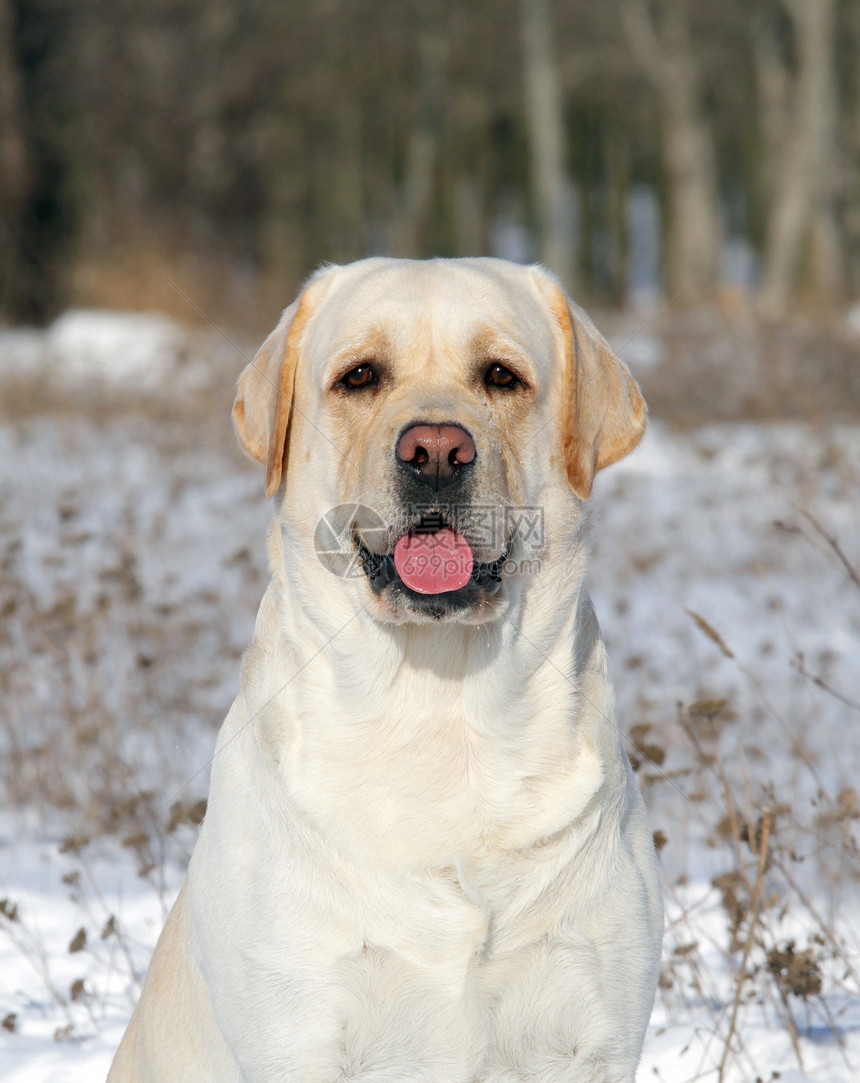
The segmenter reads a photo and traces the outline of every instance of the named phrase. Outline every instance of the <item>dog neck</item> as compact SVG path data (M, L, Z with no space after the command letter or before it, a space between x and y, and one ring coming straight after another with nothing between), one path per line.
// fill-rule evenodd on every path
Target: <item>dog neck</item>
M462 857L480 861L482 853L519 850L560 830L586 807L610 771L616 773L620 760L603 645L584 583L585 551L580 547L555 564L555 574L537 575L525 591L511 592L509 609L487 624L384 624L355 600L359 584L320 580L325 568L303 577L296 557L286 561L283 535L277 525L269 537L273 577L260 608L254 638L244 662L242 699L221 740L225 744L241 733L269 763L272 782L299 811L365 860L394 864L416 860L438 866Z

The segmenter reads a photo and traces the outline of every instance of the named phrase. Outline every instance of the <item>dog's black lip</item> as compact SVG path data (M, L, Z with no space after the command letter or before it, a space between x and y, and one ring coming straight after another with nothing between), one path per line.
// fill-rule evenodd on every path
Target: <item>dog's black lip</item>
M374 593L381 594L383 590L392 585L401 593L426 607L453 610L463 608L477 601L479 596L493 596L501 586L502 571L509 555L509 545L495 560L488 562L475 561L469 582L457 590L433 595L427 595L414 591L403 582L396 569L393 552L378 554L369 549L363 541L356 523L353 528L353 538L363 570ZM426 516L404 533L422 532L434 532L450 525L440 516L438 525L429 530Z

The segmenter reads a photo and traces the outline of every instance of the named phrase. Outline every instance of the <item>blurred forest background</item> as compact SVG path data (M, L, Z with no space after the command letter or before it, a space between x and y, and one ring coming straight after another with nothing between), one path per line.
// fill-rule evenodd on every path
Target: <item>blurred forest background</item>
M799 304L811 312L842 305L860 292L860 1L850 0L286 0L0 0L0 314L6 322L46 322L68 304L162 309L187 319L194 314L163 276L182 283L202 308L257 330L270 327L274 314L318 263L384 253L412 257L489 254L548 263L582 302L606 307L633 303L754 296L761 315L777 318Z

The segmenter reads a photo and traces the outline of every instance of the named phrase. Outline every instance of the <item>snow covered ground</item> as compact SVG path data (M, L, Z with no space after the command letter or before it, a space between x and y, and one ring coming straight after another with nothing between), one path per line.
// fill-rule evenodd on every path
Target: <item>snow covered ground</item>
M18 1083L69 1083L102 1079L131 1010L164 915L179 888L201 810L215 731L230 701L265 579L263 532L267 517L260 475L235 451L229 422L230 384L243 359L220 345L199 343L158 318L77 313L46 332L0 332L0 973L0 1078ZM667 925L663 974L639 1078L679 1083L702 1079L848 1082L860 1078L860 860L857 849L860 699L860 589L847 568L860 569L860 426L846 422L741 422L677 432L657 420L635 455L600 476L594 500L592 590L610 652L622 731L639 772L666 875ZM640 353L643 371L660 363L658 347Z

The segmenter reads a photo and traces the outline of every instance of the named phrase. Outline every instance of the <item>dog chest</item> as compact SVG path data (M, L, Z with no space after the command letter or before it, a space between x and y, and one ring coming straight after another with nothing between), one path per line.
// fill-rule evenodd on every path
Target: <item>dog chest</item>
M423 709L403 716L359 721L352 717L330 719L322 726L318 719L297 737L281 769L290 798L330 835L349 850L381 864L440 867L464 857L484 859L526 847L563 828L578 816L601 785L605 770L591 744L572 732L566 720L527 737L479 730L464 716Z

